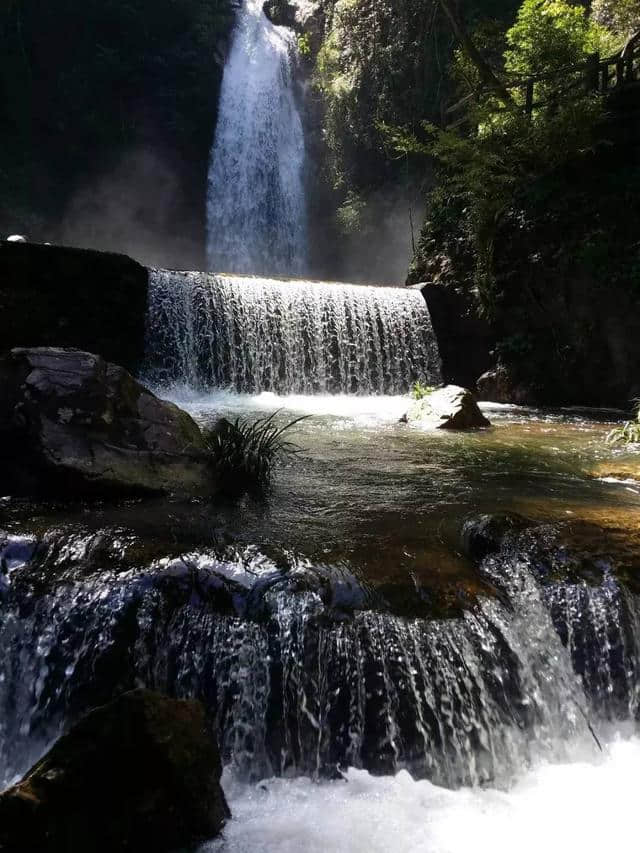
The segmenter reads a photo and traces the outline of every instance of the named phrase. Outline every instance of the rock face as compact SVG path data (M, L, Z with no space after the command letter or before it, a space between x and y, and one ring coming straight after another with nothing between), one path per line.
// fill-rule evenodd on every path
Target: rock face
M457 384L467 387L473 387L479 375L490 367L491 362L490 351L494 344L488 324L480 318L477 306L471 296L451 284L434 282L421 285L412 285L419 287L428 306L442 361L443 380L447 383Z
M496 403L527 404L535 404L535 398L531 391L524 386L516 384L509 370L504 365L499 365L482 374L477 381L476 386L479 399Z
M429 394L423 398L414 402L408 410L405 420L410 423L418 422L427 427L437 429L466 430L482 428L490 426L490 422L481 412L471 391L460 386L448 385Z
M16 347L49 346L73 347L94 352L131 370L135 370L143 357L148 278L148 271L130 258L120 255L46 245L0 242L0 314L3 326L0 353Z
M5 493L33 494L57 491L67 495L114 493L160 493L175 492L205 494L213 490L213 481L202 434L190 416L171 403L162 401L142 386L124 369L92 354L75 350L35 348L14 350L0 360L0 463Z
M94 710L63 736L21 782L0 795L0 851L22 853L105 853L151 850L161 853L193 846L218 834L230 813L220 786L221 764L217 746L207 730L203 708L198 702L172 700L146 690L138 690L122 695L110 704Z

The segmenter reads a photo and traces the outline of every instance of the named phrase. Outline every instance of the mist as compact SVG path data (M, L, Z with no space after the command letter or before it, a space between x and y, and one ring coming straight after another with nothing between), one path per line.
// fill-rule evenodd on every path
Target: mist
M115 168L86 183L71 198L55 238L57 242L81 247L127 254L146 265L173 268L201 269L204 264L204 195L205 185L202 181L202 199L194 198L188 187L195 182L185 179L185 166L172 163L169 156L148 148L136 148L125 155Z

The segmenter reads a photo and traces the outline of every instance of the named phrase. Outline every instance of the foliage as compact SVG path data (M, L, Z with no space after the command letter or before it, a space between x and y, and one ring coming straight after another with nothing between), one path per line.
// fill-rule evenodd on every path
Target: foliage
M411 395L415 400L419 400L423 399L433 393L437 389L433 386L425 385L419 381L416 381L413 386L411 391Z
M310 55L311 51L311 47L310 38L308 33L303 33L297 36L297 45L298 51L301 56L306 57Z
M252 422L243 418L238 418L233 422L223 417L205 437L215 472L224 489L235 492L253 488L263 487L269 484L274 466L280 458L298 453L300 448L285 438L284 434L305 418L300 417L280 427L273 423L278 411L271 415Z
M640 444L640 401L636 401L636 406L635 419L631 421L627 421L620 427L615 428L608 433L607 438L608 444Z
M463 213L458 225L471 247L475 260L474 283L480 295L483 309L491 316L497 297L494 272L495 237L501 222L516 200L532 183L593 148L596 143L596 129L603 115L601 99L580 89L551 97L544 82L536 86L534 114L527 116L523 108L524 95L520 86L512 89L513 103L505 106L490 92L474 90L466 112L466 119L461 129L441 129L427 123L423 125L427 135L426 143L415 138L415 151L429 149L441 166L440 185L431 195L431 209L450 205L451 196L458 200L457 209ZM601 27L590 21L582 7L575 7L562 0L524 0L515 25L505 34L502 68L519 78L534 73L552 73L569 62L586 58L604 38ZM477 87L477 75L473 75L468 58L457 52L454 62L456 78L462 82L461 95L468 93L469 86Z
M391 176L396 178L400 169L385 157L378 131L378 122L396 125L414 122L426 115L435 117L438 111L443 74L442 58L451 48L451 36L440 16L434 14L434 4L429 0L336 0L328 19L328 31L316 59L314 84L322 96L325 111L323 132L328 158L328 179L345 194L350 190L358 192L373 184L378 185Z
M516 22L506 35L508 48L504 55L506 72L515 77L528 77L544 74L549 74L580 62L595 52L607 55L615 49L616 43L607 29L589 17L583 6L571 4L565 0L524 0L518 14Z
M336 217L340 231L345 235L353 234L359 231L362 227L363 216L366 208L366 204L362 198L356 193L352 191L348 191L344 201L337 211Z
M626 37L640 29L640 0L594 0L592 7L592 15L595 20L604 25L613 32Z

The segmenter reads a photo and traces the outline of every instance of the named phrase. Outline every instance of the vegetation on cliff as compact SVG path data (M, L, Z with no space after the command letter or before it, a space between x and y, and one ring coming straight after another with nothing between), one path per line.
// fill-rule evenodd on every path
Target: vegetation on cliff
M608 56L623 45L631 22L640 23L640 6L625 25L605 26L606 16L590 17L583 7L560 0L525 0L511 29L481 28L474 36L499 79L508 84L508 101L481 85L476 67L462 51L456 52L450 69L464 107L455 116L454 126L444 129L424 122L418 133L389 132L396 148L428 155L438 163L436 184L428 195L428 212L409 275L410 282L425 280L468 290L491 325L497 342L494 357L510 369L515 381L530 388L530 399L551 402L624 402L639 386L632 363L637 360L638 295L637 280L640 258L636 234L640 216L637 200L640 176L635 157L638 132L638 98L633 92L607 98L586 86L592 55Z

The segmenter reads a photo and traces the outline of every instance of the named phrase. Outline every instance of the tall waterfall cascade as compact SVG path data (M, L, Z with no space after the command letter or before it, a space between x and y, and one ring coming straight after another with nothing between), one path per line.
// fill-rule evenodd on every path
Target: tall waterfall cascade
M211 157L207 204L208 235L207 246L209 268L250 274L295 275L304 272L306 248L306 219L303 183L304 139L302 124L295 97L293 67L296 47L293 34L285 28L274 26L264 15L262 0L244 0L236 25L231 51L225 67L219 106L219 115Z
M151 272L148 316L146 380L155 386L182 386L199 390L222 388L245 393L273 392L283 394L398 394L407 392L415 381L440 382L440 360L427 306L419 292L397 288L161 271Z

